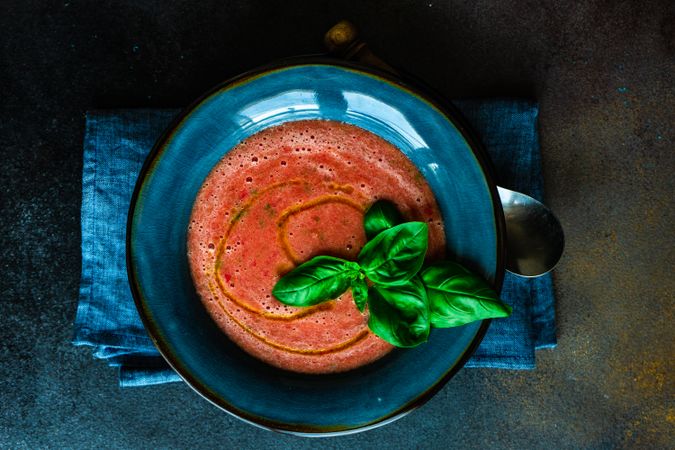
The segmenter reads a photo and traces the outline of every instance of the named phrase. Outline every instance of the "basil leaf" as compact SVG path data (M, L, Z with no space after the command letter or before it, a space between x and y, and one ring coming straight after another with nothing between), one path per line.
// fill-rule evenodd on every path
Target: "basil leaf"
M357 307L360 312L364 311L366 304L368 300L368 286L364 278L358 277L351 282L351 286L352 296Z
M349 288L351 280L359 275L358 264L329 256L318 256L297 267L280 279L275 285L272 291L273 295L282 303L293 306L311 306L331 299L335 299Z
M407 222L381 232L365 245L358 256L358 260L362 270L375 283L383 285L392 286L404 284L418 272L423 263L428 244L428 227L426 223L420 222Z
M512 313L512 308L501 301L494 290L488 285L486 281L457 263L444 261L432 265L422 270L420 276L427 290L431 315L430 318L432 326L439 328L455 327L479 320L491 318L507 317Z
M371 239L381 232L393 227L403 222L403 217L399 211L393 203L385 200L379 200L372 205L365 214L364 219L364 225L365 233L368 239Z
M416 276L404 285L393 287L371 286L368 293L369 297L368 302L370 315L368 324L372 332L385 341L397 347L414 347L426 341L430 331L429 310L425 288Z

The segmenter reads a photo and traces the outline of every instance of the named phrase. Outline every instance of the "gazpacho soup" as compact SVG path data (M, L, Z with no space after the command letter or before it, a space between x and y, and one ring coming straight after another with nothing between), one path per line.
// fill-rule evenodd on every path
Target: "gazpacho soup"
M188 230L188 255L192 277L199 296L214 321L233 341L250 354L276 367L303 373L328 373L346 371L374 361L388 353L393 347L373 334L368 327L368 310L359 313L348 291L332 301L305 308L286 306L274 298L272 290L276 282L295 267L317 255L330 255L354 261L366 241L363 226L364 211L377 200L385 199L395 203L407 221L425 221L429 226L428 259L442 259L445 255L445 240L440 211L426 181L410 160L393 145L372 133L355 126L328 120L307 120L287 123L268 128L246 139L227 153L206 178L196 198Z

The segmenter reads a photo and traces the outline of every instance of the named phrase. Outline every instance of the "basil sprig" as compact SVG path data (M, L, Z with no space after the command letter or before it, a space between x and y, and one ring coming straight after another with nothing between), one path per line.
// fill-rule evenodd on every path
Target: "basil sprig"
M355 262L329 256L318 256L299 266L280 279L271 291L280 302L293 306L311 306L336 298L350 288L357 308L362 312L369 308L369 329L380 338L398 347L413 347L427 341L431 327L442 328L459 326L478 320L510 316L512 309L501 301L485 280L455 262L447 261L438 262L422 268L428 245L428 225L423 222L403 222L399 210L390 202L378 201L369 208L364 217L364 226L369 242L364 246Z

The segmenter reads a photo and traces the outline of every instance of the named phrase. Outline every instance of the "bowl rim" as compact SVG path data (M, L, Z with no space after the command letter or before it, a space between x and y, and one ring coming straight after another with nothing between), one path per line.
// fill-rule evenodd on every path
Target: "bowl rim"
M215 94L276 71L303 66L321 66L338 67L380 79L428 103L437 110L455 126L469 146L479 164L489 189L495 215L497 250L495 279L492 287L500 293L505 275L506 248L505 243L505 220L494 177L493 165L486 151L456 107L418 79L405 75L398 76L363 64L318 55L293 57L274 61L242 73L217 84L200 96L178 114L164 130L146 157L134 186L127 217L126 232L126 263L128 280L133 299L144 326L152 342L169 366L199 395L220 409L249 424L272 431L307 437L326 437L352 434L376 428L398 420L426 403L463 367L482 341L491 323L491 319L483 320L475 336L454 365L439 379L413 400L387 415L366 424L354 427L345 425L327 426L312 426L274 421L259 417L242 410L222 399L188 372L163 340L157 337L161 335L143 298L135 272L132 244L134 215L141 190L148 178L148 174L178 127L197 106Z

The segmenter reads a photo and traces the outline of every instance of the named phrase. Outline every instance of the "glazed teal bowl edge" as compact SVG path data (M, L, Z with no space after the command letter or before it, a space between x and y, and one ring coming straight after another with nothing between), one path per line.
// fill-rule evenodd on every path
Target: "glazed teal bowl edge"
M478 256L456 246L450 249L461 259L471 264L499 288L503 275L503 215L496 199L496 189L486 172L485 158L458 125L438 105L386 75L339 62L314 61L266 67L222 84L191 106L168 128L147 159L133 195L128 224L127 243L128 272L134 299L151 338L172 367L200 394L221 408L250 423L267 428L299 434L328 435L360 431L391 422L427 400L462 366L481 340L489 324L487 320L449 331L435 332L429 344L412 350L398 351L375 364L344 374L320 376L305 376L274 369L246 355L218 330L205 312L192 287L187 264L184 234L194 195L212 166L238 141L262 129L285 121L316 118L346 121L376 133L396 145L413 160L430 183L443 210L445 200L430 170L441 161L434 153L420 159L427 137L439 134L427 123L416 123L413 129L390 129L386 120L380 122L356 115L340 116L340 109L357 111L364 105L349 105L350 100L362 101L360 94L378 92L376 100L386 96L386 88L394 95L383 104L396 103L402 94L415 101L414 108L426 108L451 127L469 148L462 150L475 159L472 166L479 169L486 197L481 203L489 201L493 242L489 243L489 257L483 249ZM324 76L328 86L337 79L350 86L350 92L341 99L329 88L319 91L325 94L318 112L309 110L253 121L246 117L235 117L224 132L230 141L199 134L205 125L222 128L222 123L210 124L222 95L263 97L266 86L274 91L289 78L289 71L316 79ZM440 345L453 342L460 347L445 360L445 367L438 369L412 389L405 389L410 376L400 369L416 359L406 356L421 351L442 359L449 356ZM181 183L182 199L174 210L166 200L168 174ZM383 376L400 390L388 398L382 384L364 387L355 381L361 376L370 381ZM323 410L315 408L311 415L302 410L329 392L334 392L335 403ZM174 300L164 303L157 298L164 283ZM154 266L163 260L177 261L165 274ZM153 241L163 237L177 242L172 248L153 245ZM339 401L338 397L351 392L361 393L360 401ZM258 390L269 390L267 398L252 398L251 383ZM201 166L200 175L196 177L186 167ZM206 365L204 355L220 357ZM194 155L184 155L186 148L197 148ZM369 407L354 412L365 399ZM197 355L187 350L194 342ZM160 212L158 198L166 208ZM182 170L189 179L179 179ZM208 149L204 154L197 154L200 148ZM335 393L335 386L342 387L341 393ZM287 414L289 409L297 408L294 414ZM384 395L367 394L371 390ZM440 184L447 188L447 178ZM259 83L267 78L269 85ZM287 410L279 413L282 404Z

